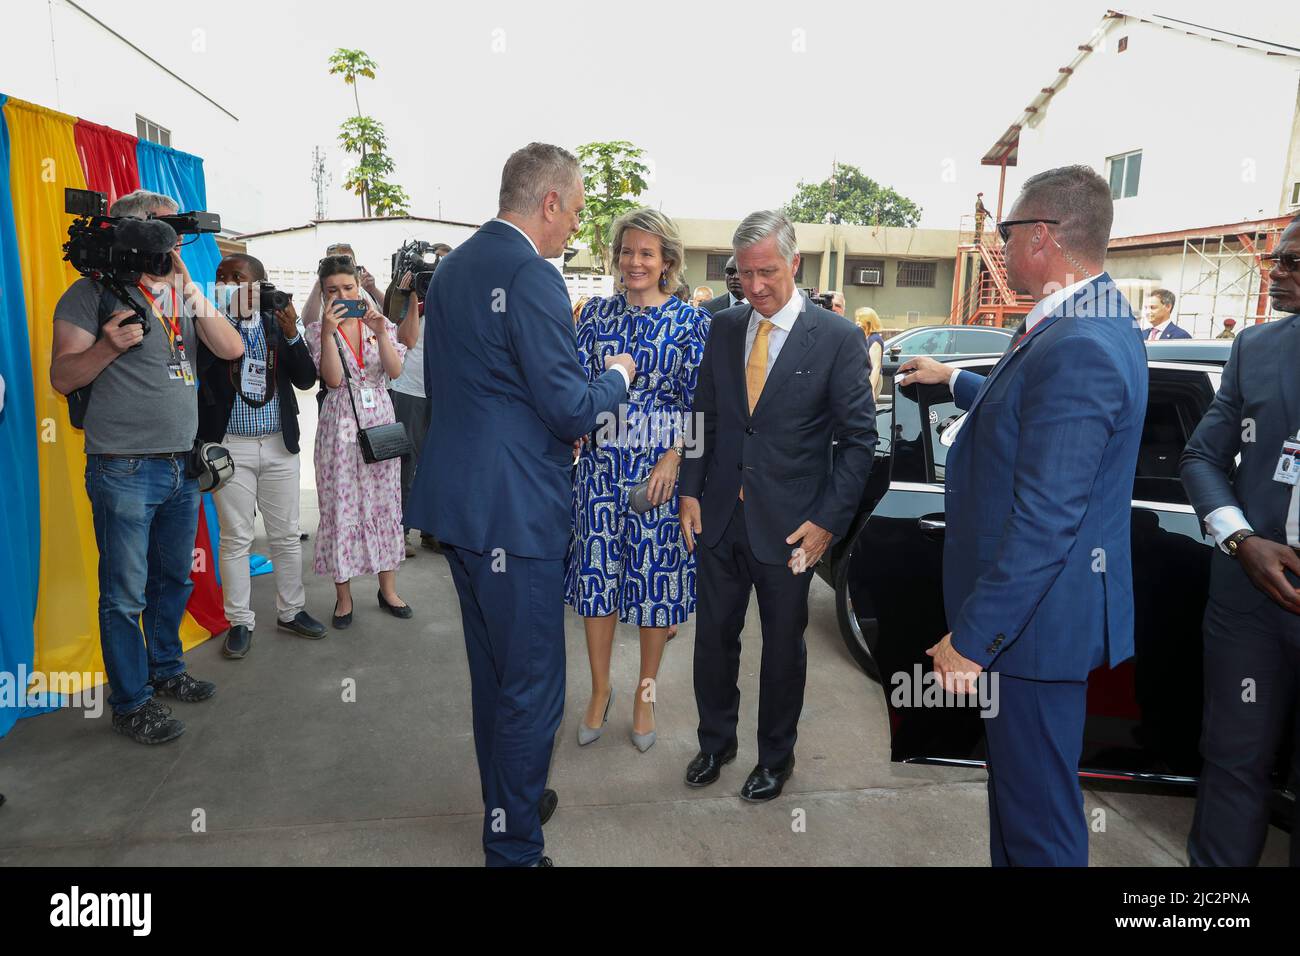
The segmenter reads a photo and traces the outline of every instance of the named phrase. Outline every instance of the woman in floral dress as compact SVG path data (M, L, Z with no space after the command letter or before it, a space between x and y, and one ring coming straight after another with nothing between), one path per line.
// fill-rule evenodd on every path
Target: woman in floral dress
M625 428L599 428L583 445L575 470L574 533L566 568L566 601L583 614L592 676L592 694L578 733L580 745L600 737L613 697L609 673L614 630L618 620L640 627L640 673L632 709L632 740L643 753L655 742L655 682L670 627L682 623L695 608L695 562L681 539L675 488L679 465L695 439L693 430L682 434L690 413L710 320L707 314L673 296L684 264L684 247L672 222L654 209L637 209L615 223L611 246L624 291L609 298L593 298L584 308L577 331L579 354L593 381L602 371L605 356L627 351L634 356L638 370L627 397ZM639 515L629 507L629 492L648 478L651 509Z
M307 343L328 392L318 418L314 455L320 519L315 541L314 571L331 575L335 583L337 600L332 625L339 630L350 625L354 606L349 581L359 575L378 574L380 607L399 618L410 618L413 612L395 592L395 572L404 555L400 482L400 458L366 464L358 440L358 415L361 429L396 421L387 386L388 379L400 376L406 349L397 339L395 326L370 305L362 318L344 318L345 302L362 299L354 261L349 255L324 258L318 271L323 296L322 321L306 326ZM344 372L344 361L350 378L351 402Z

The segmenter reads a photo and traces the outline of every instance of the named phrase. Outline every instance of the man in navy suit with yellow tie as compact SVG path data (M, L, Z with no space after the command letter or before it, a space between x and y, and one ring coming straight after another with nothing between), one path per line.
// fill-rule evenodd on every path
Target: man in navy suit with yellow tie
M997 708L986 715L991 857L995 865L1088 865L1088 834L1078 779L1089 672L1106 662L1114 666L1133 654L1133 605L1130 542L1131 496L1147 399L1147 360L1128 305L1102 268L1113 214L1109 186L1091 167L1074 166L1050 170L1027 180L1008 220L999 224L1011 288L1036 300L1023 331L987 378L919 357L901 366L899 386L948 381L959 407L968 412L946 461L944 601L950 632L928 651L946 687L962 692L988 670Z
M488 866L546 866L541 826L557 799L545 786L554 737L562 717L565 685L563 561L571 530L572 442L596 428L598 416L616 411L636 370L630 354L609 357L604 375L591 383L579 362L569 300L560 271L548 260L560 257L577 226L585 192L575 156L555 146L533 143L511 155L503 170L498 216L442 260L426 296L425 380L431 402L431 422L404 524L434 535L443 544L460 601L472 686L474 736L485 809L483 840Z

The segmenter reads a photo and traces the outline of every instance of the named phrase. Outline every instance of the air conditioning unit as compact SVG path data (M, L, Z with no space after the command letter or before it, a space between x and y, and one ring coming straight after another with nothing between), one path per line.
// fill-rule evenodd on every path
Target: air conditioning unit
M879 286L883 284L883 270L872 268L861 268L856 270L854 283L858 285L875 286Z

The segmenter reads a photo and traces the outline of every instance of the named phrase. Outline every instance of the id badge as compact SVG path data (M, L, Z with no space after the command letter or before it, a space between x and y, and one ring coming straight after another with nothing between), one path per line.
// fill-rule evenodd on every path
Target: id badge
M1294 438L1284 441L1283 448L1273 477L1275 481L1294 486L1300 478L1300 439Z
M174 381L184 381L184 375L182 367L179 362L173 362L168 364L168 379Z
M366 409L373 409L377 407L377 401L374 388L368 387L362 387L360 394L362 407Z
M241 373L241 381L242 389L246 395L256 399L264 397L266 390L266 377L267 365L265 361L244 357Z
M187 386L194 386L196 382L191 363L187 360L183 360L180 364L183 380Z

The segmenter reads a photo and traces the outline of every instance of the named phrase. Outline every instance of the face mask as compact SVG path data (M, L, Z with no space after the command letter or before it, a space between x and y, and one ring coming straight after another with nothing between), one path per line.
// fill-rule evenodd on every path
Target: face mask
M232 302L238 289L237 285L219 284L214 287L214 304L221 310L225 312L229 315Z

